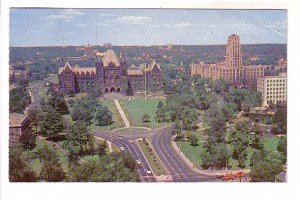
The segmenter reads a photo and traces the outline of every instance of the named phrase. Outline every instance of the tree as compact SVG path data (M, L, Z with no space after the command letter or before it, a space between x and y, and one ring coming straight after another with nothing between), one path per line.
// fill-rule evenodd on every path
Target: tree
M25 132L23 132L20 137L19 140L19 141L22 145L24 149L29 150L27 151L34 149L34 148L36 145L36 139L37 135L35 134L33 134L29 131Z
M159 123L167 121L166 116L166 110L164 106L162 101L159 101L157 108L156 114L156 118L158 122Z
M23 113L25 108L31 103L31 98L28 91L26 87L22 85L9 91L9 112L12 113Z
M23 157L22 154L23 149L22 148L20 144L16 144L14 145L9 147L9 181L12 182L34 182L38 181L38 177L36 173L32 170L30 166Z
M137 168L137 164L136 162L131 155L132 154L127 153L126 152L124 156L123 154L123 158L124 164L125 166L132 171L136 170Z
M131 88L131 83L128 79L127 86L127 87L125 91L126 91L126 95L129 96L133 96L134 94L132 86Z
M176 118L175 120L174 129L176 136L177 139L181 139L182 137L182 133L180 121Z
M71 129L71 133L68 139L68 143L67 148L68 148L72 151L69 152L69 154L74 154L76 155L71 155L71 158L77 158L78 155L90 154L90 153L94 152L94 136L86 124L82 121L77 121L74 128L74 125Z
M191 141L191 145L194 146L198 146L198 138L194 135L196 134L192 134L190 141Z
M60 93L55 92L51 94L49 99L48 101L50 106L53 106L51 107L57 110L57 112L58 112L63 115L68 114L69 114L69 112L66 100L65 100L63 95Z
M274 182L275 180L275 176L281 171L281 167L278 163L274 163L269 161L261 160L263 161L259 161L256 163L253 164L255 165L251 168L250 177L252 182Z
M142 117L142 122L150 122L150 118L149 114L145 113Z
M88 95L94 98L97 98L103 96L103 94L102 90L100 86L101 85L97 83L93 86L95 87L90 87L87 92L88 92Z
M189 130L190 131L195 128L197 127L197 121L198 115L195 109L191 109L191 108L187 106L185 107L184 108L182 114L183 127L185 130Z
M96 152L99 156L101 156L106 155L107 143L105 139L103 142L102 140L99 144L98 142L98 146Z
M219 168L217 169L221 169L225 168L228 162L230 157L231 157L232 151L229 147L230 146L227 146L223 143L218 143L213 146L212 147L211 151L212 161L215 167Z
M71 167L69 171L68 177L68 181L81 182L134 182L138 181L138 175L136 167L134 167L135 161L128 155L123 156L118 153L113 153L108 155L93 157L85 159L87 161L80 165L76 165Z
M287 136L283 136L285 137L280 138L279 143L277 147L277 149L280 153L282 158L282 163L286 163L287 159Z
M275 124L273 124L277 126L277 130L275 131L273 130L272 132L275 134L286 134L287 132L287 113L286 109L282 108L278 108L277 112L275 113L274 120Z
M245 166L245 162L247 158L247 152L246 150L250 143L249 130L248 126L246 121L239 121L235 123L235 127L233 131L231 131L231 133L229 137L229 142L233 147L233 158L238 160L240 168Z
M90 105L87 105L88 102L83 102L83 100L79 101L77 101L74 106L71 113L71 118L72 116L73 121L83 121L88 125L90 125L93 118L92 111L92 109Z
M45 113L45 117L41 124L41 128L42 134L43 134L53 139L55 139L58 135L64 131L64 129L65 129L62 115L55 110L48 110L46 114Z
M40 175L42 179L47 181L50 182L59 182L63 181L66 177L66 174L63 169L58 155L52 148L47 145L44 145L37 149L37 152L39 156L38 158L39 158L42 164Z
M202 165L201 165L203 169L207 169L213 165L212 159L211 157L211 153L210 155L209 151L204 151L200 153L200 156L202 161Z
M38 130L38 128L42 120L41 121L42 115L42 113L35 107L33 107L33 108L29 110L28 115L30 121L35 128L35 132L39 131Z
M110 125L113 121L112 117L112 113L110 112L106 106L102 106L102 105L98 107L96 111L95 117L95 121L97 121L99 126L105 126Z

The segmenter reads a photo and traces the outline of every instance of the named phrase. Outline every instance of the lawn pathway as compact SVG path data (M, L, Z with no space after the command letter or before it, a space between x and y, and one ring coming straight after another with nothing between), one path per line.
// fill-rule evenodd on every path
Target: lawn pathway
M130 128L130 123L125 114L118 100L116 99L114 99L114 101L119 112L124 122L126 128Z

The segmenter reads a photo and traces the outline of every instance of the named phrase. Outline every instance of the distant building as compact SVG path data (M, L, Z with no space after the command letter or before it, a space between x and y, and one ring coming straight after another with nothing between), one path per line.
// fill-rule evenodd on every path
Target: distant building
M251 122L263 123L267 123L271 122L271 118L275 115L275 112L271 110L270 110L268 105L263 105L265 106L259 107L250 108L249 114L249 118Z
M279 60L277 65L275 67L275 71L280 72L280 73L283 72L287 72L287 60L282 58L282 59Z
M162 90L161 75L161 70L159 64L154 61L152 61L150 65L146 65L143 67L137 68L133 66L127 70L126 67L126 62L121 59L118 59L113 50L108 50L99 62L96 63L96 67L86 67L72 66L67 61L64 67L60 67L58 73L60 85L61 90L66 93L71 92L71 91L75 93L80 92L86 92L97 84L99 84L102 89L104 93L113 92L124 92L127 87L128 80L132 82L130 84L134 91L144 90L144 84L140 85L141 81L147 81L147 88L150 88L151 91L155 91Z
M242 66L242 54L241 49L240 38L238 34L234 34L228 37L228 41L226 47L226 60L216 64L207 64L203 62L199 62L198 64L192 63L190 66L191 72L191 76L197 75L204 78L211 78L212 80L223 79L231 84L235 84L242 83L248 86L256 86L256 80L258 76L264 76L267 66L263 65L256 65Z
M261 77L257 78L257 91L261 92L262 94L263 103L265 104L281 102L286 102L287 100L287 78L286 73L280 73L280 75L278 76L269 76Z
M89 58L94 58L95 56L94 50L92 46L89 44L86 46L85 45L83 49L84 53L84 57L85 56Z
M14 113L10 113L9 116L9 141L10 143L14 143L18 141L18 140L22 134L31 134L31 129L29 120L28 115L24 114Z
M103 45L104 47L110 49L108 48L112 48L112 44L110 43L104 43Z
M28 72L29 70L27 66L25 70L16 70L12 67L10 67L9 72L9 76L10 80L14 82L16 81L23 80L27 80L29 78L29 74Z

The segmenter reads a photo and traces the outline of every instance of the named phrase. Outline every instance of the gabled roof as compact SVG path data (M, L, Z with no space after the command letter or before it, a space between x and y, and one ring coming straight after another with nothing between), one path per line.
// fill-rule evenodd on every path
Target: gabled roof
M157 62L156 64L156 61L153 60L150 65L150 70L151 72L156 65L160 71L161 70L160 66Z
M63 66L65 67L60 67L58 72L59 74L60 75L63 71L68 70L72 71L73 73L74 71L74 69L73 68L68 61L67 61L65 65Z
M96 73L96 67L75 67L74 70L76 75L83 75L81 74L87 75L88 72L90 75L94 73L95 75Z
M116 67L119 67L120 65L119 61L113 50L107 50L107 51L103 57L102 59L103 65L104 67L108 67L109 63L111 63L111 62L115 64Z

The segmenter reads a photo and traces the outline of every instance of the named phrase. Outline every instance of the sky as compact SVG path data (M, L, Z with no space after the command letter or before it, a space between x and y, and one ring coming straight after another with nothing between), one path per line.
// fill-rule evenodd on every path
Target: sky
M138 45L143 46L172 44L193 45L205 45L226 44L228 36L234 33L239 33L242 44L257 44L274 43L287 44L287 10L214 10L192 9L32 9L16 8L10 10L10 46L49 46L72 45L101 45L105 43L110 43L113 45Z

